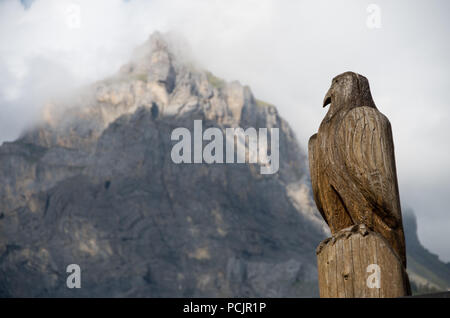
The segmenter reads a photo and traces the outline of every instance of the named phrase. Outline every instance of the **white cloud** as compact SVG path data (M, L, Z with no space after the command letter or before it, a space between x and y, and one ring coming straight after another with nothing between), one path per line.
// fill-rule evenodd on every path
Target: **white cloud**
M449 25L447 14L450 8L449 1L376 1L381 9L381 29L366 28L367 7L372 1L342 1L196 0L132 0L128 2L117 0L36 0L27 11L16 1L0 1L0 140L15 138L22 129L32 121L43 100L54 93L110 75L129 57L133 48L144 40L156 29L163 31L174 30L184 35L201 64L228 80L237 79L251 86L256 96L275 104L297 133L301 144L306 145L308 137L316 131L326 111L321 108L321 102L333 76L349 69L369 77L376 105L391 119L395 141L400 188L403 201L414 208L418 216L420 236L426 245L450 261L450 250L442 242L448 242L450 238L446 230L450 225L447 209L450 204L450 135L447 130L449 115L447 90L450 86ZM68 7L74 4L80 7L80 28L73 28L68 21ZM30 110L25 117L24 110Z

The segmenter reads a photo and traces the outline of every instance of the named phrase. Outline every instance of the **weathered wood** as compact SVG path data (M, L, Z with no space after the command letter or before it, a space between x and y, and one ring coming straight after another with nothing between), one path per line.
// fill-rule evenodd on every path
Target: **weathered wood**
M316 134L311 137L309 143L309 159L314 198L317 206L333 234L342 229L355 224L364 224L383 236L400 257L406 268L406 256L395 160L393 138L389 121L376 107L371 95L368 80L359 74L347 72L334 78L330 89L325 98L324 105L332 103Z
M397 254L389 245L385 238L379 234L370 230L364 225L355 225L340 231L320 244L317 251L320 297L330 298L369 297L373 298L400 297L409 295L409 281L401 260ZM379 286L377 286L377 276L375 272L379 268ZM373 268L369 267L372 263Z
M370 259L376 264L381 262L386 268L389 264L392 269L384 268L387 278L391 270L398 274L406 269L406 253L395 161L393 138L389 121L376 107L371 95L368 81L364 76L351 72L346 72L334 78L331 87L325 97L323 106L331 105L316 134L311 137L308 145L311 180L314 197L318 209L330 228L332 235L336 235L345 228L362 224L375 233L367 238L354 237L349 240L333 240L332 246L318 256L321 288L327 288L323 295L333 295L333 297L382 297L386 295L403 294L394 287L390 293L378 290L355 290L363 285L348 280L348 275L359 278L366 275L366 261ZM395 255L400 261L400 265L393 261Z

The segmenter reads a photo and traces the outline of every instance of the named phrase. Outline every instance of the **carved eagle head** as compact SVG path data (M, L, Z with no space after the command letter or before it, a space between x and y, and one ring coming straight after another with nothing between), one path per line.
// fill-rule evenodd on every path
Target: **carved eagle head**
M326 118L330 119L336 113L344 109L349 110L356 107L367 106L376 108L376 107L371 95L369 83L366 77L353 72L345 72L333 78L331 86L326 95L323 102L323 107L331 104L328 112Z

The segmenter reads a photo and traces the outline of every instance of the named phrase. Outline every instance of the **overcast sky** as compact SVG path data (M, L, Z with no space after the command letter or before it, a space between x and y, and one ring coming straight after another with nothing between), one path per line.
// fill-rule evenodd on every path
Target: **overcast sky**
M390 120L393 127L400 192L403 207L411 207L418 217L419 235L425 246L445 260L450 262L450 165L449 101L450 75L450 23L448 18L450 1L335 1L203 0L159 0L153 1L93 0L0 0L0 142L13 139L37 118L42 103L51 96L112 74L130 57L133 48L144 41L154 30L178 32L184 36L198 62L221 77L250 85L257 98L274 103L296 132L304 149L308 139L317 129L327 110L320 106L333 76L351 70L368 77L376 105Z

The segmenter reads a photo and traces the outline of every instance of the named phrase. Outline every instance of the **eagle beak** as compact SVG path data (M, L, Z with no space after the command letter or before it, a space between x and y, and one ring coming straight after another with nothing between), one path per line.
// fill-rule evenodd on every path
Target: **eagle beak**
M325 107L329 104L331 104L331 87L326 94L324 99L323 102L323 107Z

